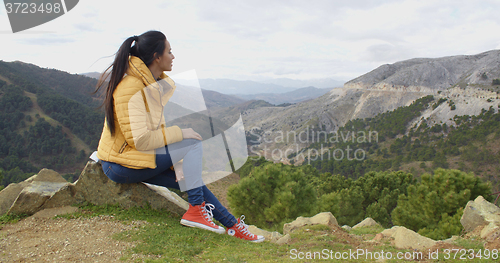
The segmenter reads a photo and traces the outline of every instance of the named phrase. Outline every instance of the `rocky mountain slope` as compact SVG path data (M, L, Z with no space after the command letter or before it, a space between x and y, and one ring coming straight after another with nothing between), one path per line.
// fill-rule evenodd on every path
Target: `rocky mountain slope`
M392 64L383 65L372 71L348 82L343 87L348 88L379 89L382 90L401 90L405 91L434 92L458 85L464 87L467 85L489 85L492 80L500 77L500 50L493 50L475 55L466 55L437 58L417 58L403 61Z
M497 92L498 87L492 85L492 80L500 78L500 50L494 50L471 56L457 56L432 59L412 59L388 65L384 65L372 71L346 83L343 88L337 88L316 99L285 107L264 107L246 110L243 114L245 128L259 146L255 146L251 152L276 160L284 156L276 156L272 157L270 149L278 149L282 151L289 149L297 150L313 142L310 134L319 131L332 132L343 126L347 121L358 118L370 118L384 112L393 110L399 107L409 105L418 98L428 95L434 95L435 99L445 98L455 103L455 109L451 109L444 104L437 108L425 113L425 118L429 117L433 123L446 122L455 115L475 115L492 106L496 107L499 102Z

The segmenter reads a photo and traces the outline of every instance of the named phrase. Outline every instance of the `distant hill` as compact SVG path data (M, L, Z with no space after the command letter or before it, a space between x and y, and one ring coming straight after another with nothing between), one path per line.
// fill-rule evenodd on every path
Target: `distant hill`
M215 118L225 123L230 126L237 121L241 114L245 115L247 111L262 108L269 108L267 107L273 108L278 106L273 105L266 101L262 100L251 100L236 105L224 108L215 109L211 111L211 115Z
M219 108L228 107L239 104L243 103L248 100L239 98L237 96L233 96L220 93L215 91L207 90L202 90L202 93L208 108Z
M297 89L274 84L257 82L255 81L243 81L227 79L200 79L199 81L201 89L211 90L226 94L247 94L270 93L270 92L277 93L282 93L291 91Z
M314 79L307 79L303 80L284 78L277 78L275 79L270 79L256 80L257 82L274 84L286 87L295 88L300 88L312 86L321 89L326 88L330 89L338 87L342 87L346 81L341 81L330 78Z
M70 74L59 70L43 68L31 64L20 62L8 62L0 61L0 135L0 170L1 184L22 181L33 172L39 171L43 167L53 169L63 174L67 174L67 178L71 180L78 176L74 171L81 171L91 151L95 150L102 130L104 115L97 108L100 103L97 95L92 95L96 84L96 80L85 76Z
M295 103L312 99L319 97L329 92L332 88L325 88L321 89L314 87L304 87L306 88L301 88L291 91L283 93L271 93L249 94L236 94L234 95L247 100L263 100L268 102L272 104Z
M96 72L90 72L81 74L79 75L83 75L91 78L98 79L96 80L100 79L102 73Z
M35 65L18 61L12 62L8 62L0 61L0 75L7 79L12 79L13 82L32 83L35 87L43 89L50 89L65 97L87 105L97 106L100 104L96 100L98 96L92 94L94 91L97 83L96 79L76 74L72 74L55 69L42 68Z
M397 90L423 92L435 92L455 86L459 86L463 88L468 85L485 86L491 86L492 80L500 78L500 50L492 50L475 55L467 55L451 56L439 58L416 58L380 66L372 71L345 83L344 87L349 88L378 89L376 90Z

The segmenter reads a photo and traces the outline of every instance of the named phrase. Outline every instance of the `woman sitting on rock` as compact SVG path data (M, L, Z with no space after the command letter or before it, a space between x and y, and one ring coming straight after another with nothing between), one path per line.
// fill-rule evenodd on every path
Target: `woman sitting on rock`
M172 71L173 56L169 42L163 33L156 31L149 31L139 36L132 36L125 40L119 49L111 66L105 71L98 84L97 90L104 86L105 90L105 98L103 103L105 110L105 122L98 148L98 157L102 162L103 171L112 180L118 183L131 183L144 182L170 188L180 189L179 182L186 183L185 189L188 194L189 210L182 216L181 225L200 228L222 234L226 232L230 235L254 242L261 242L265 238L250 233L242 218L235 219L204 184L201 178L202 168L202 137L192 129L181 129L177 126L165 127L163 108L175 90L175 84L163 71ZM182 170L175 172L171 167L183 159ZM228 231L212 222L213 217L226 227ZM106 76L110 74L109 82L105 82Z

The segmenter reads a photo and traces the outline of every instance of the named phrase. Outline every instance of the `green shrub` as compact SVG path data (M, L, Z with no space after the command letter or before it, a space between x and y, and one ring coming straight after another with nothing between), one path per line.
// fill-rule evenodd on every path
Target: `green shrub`
M423 235L436 239L444 239L460 233L462 227L459 221L463 209L469 200L475 199L479 194L486 198L491 193L491 189L490 185L482 182L480 178L475 176L471 173L467 173L452 169L439 169L434 170L434 174L424 174L420 183L408 186L407 195L400 195L398 199L397 206L392 212L392 219L395 225L401 225L418 232Z
M408 186L414 184L415 180L412 174L399 171L396 172L370 172L352 182L345 188L321 196L318 205L318 212L329 211L335 216L340 225L346 224L352 226L358 223L367 217L370 217L385 227L393 226L390 214L397 204L398 195L405 194Z
M235 215L239 215L244 214L247 222L264 228L277 230L280 224L294 220L299 216L310 216L316 207L316 194L313 187L303 169L281 164L266 164L263 166L254 168L252 172L246 177L245 177L236 185L229 187L227 195L231 208Z

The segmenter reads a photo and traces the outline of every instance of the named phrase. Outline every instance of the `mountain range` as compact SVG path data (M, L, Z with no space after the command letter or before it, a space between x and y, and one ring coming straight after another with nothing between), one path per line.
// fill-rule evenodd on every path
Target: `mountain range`
M317 88L329 88L329 89L342 86L343 82L327 79L323 79L307 81L303 80L281 79L274 80L252 81L248 80L244 81L227 79L200 79L199 82L201 88L215 91L226 94L238 94L245 95L265 93L283 93L290 92L299 88L301 88L313 86Z
M248 100L263 100L276 105L287 103L297 103L317 98L329 92L333 88L318 88L310 86L310 87L301 88L286 92L282 93L270 93L248 94L235 94L235 96Z
M437 100L446 99L454 103L454 109L440 107L426 111L423 116L430 119L432 123L446 123L453 125L451 118L456 115L477 115L484 109L492 107L497 108L500 102L497 94L500 90L498 85L493 85L500 77L500 50L494 50L475 55L466 55L436 58L418 58L381 66L359 77L345 83L344 88L337 88L318 98L286 107L263 107L247 110L244 114L244 124L249 133L252 129L258 131L262 134L267 133L267 139L262 141L255 151L271 159L270 152L265 153L264 149L280 149L284 151L293 145L299 145L298 150L311 142L298 143L295 137L287 141L275 140L281 138L283 133L293 135L313 129L318 129L328 132L335 131L349 121L358 118L372 118L378 114L394 110L400 107L407 106L419 98L432 94ZM415 124L421 120L415 120Z
M286 155L280 160L272 157L272 150L284 151L294 146L293 153L309 146L312 142L310 137L300 140L299 134L313 131L336 132L351 120L372 118L380 114L408 106L421 97L432 95L436 107L425 108L419 117L411 121L406 128L417 127L425 120L426 125L445 124L455 126L454 116L477 115L491 108L498 112L500 84L500 50L492 50L481 54L434 58L417 58L381 66L359 77L345 83L343 87L328 89L308 88L290 88L271 83L264 84L252 81L214 80L200 80L201 87L213 87L221 83L222 90L229 90L231 95L207 89L202 90L204 99L213 116L230 125L241 112L247 134L252 140L252 154L257 154L278 161L286 161ZM0 62L0 77L3 87L0 93L0 100L7 100L8 94L18 88L24 92L16 95L21 101L32 100L32 107L22 113L23 121L8 119L16 125L10 126L9 137L4 140L5 146L0 154L0 164L12 163L11 155L15 154L18 161L29 162L33 170L39 166L58 169L63 172L80 169L84 161L70 162L63 152L68 150L74 155L84 156L96 146L102 125L102 114L95 111L103 99L91 94L97 82L94 78L72 74L53 69L46 69L22 62ZM63 134L69 138L74 149L54 150L53 158L47 153L44 157L55 159L52 164L43 164L40 160L14 150L16 146L23 145L23 137L15 138L15 133L21 135L35 125L38 118L46 119L52 127L60 126ZM13 102L4 101L5 114L15 109ZM269 88L278 88L275 94L269 94ZM46 136L55 136L53 132Z
M264 80L261 82L224 79L200 79L198 84L193 85L192 81L188 81L184 82L180 80L176 82L177 86L200 86L207 102L207 107L220 106L225 107L251 100L263 100L272 104L296 103L316 98L326 93L334 87L342 86L342 82L331 79L314 79L309 81L288 79L283 78L275 80ZM96 79L100 79L101 73L95 72L81 74ZM301 86L307 84L314 84L320 87L312 86Z

